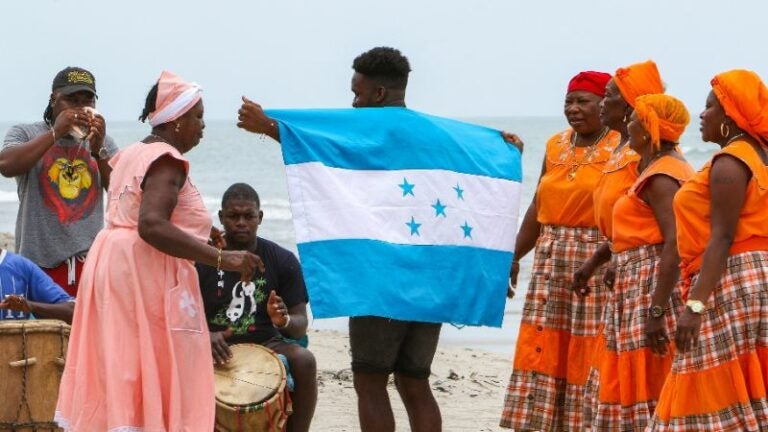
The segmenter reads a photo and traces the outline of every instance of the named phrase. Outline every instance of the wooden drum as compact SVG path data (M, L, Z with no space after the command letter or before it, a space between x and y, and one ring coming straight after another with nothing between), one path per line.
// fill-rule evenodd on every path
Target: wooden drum
M222 432L274 432L283 430L288 416L292 411L290 397L286 387L286 372L283 363L272 350L256 344L238 344L230 347L234 356L228 364L215 366L216 406L216 419L215 430Z
M66 355L70 326L59 320L20 320L14 321L2 320L0 324L0 383L2 383L2 396L0 406L0 431L8 430L21 431L59 430L53 422L60 381Z

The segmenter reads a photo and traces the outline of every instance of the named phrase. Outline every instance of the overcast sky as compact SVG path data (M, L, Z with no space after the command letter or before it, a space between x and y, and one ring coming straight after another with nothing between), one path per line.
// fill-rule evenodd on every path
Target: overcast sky
M85 67L95 74L100 98L97 106L108 120L130 120L139 116L146 93L164 68L203 85L207 119L234 119L241 95L246 95L270 108L349 107L352 97L349 87L352 58L373 46L387 45L401 49L413 66L406 100L411 108L440 115L463 116L560 115L566 83L575 72L587 69L608 71L649 58L656 61L670 93L684 100L693 114L700 113L714 73L734 68L750 68L768 80L768 1L662 0L627 1L463 0L269 0L130 0L29 0L0 2L0 44L3 57L0 72L0 91L5 102L0 107L0 121L33 121L41 118L55 73L69 64Z

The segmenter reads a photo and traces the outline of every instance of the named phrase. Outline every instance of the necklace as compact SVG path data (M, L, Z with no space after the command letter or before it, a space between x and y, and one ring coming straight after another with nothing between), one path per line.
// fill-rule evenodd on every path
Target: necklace
M218 278L217 285L217 297L221 297L222 295L222 291L224 287L224 271L220 269L218 270L217 271Z
M150 133L147 138L153 137L157 139L157 140L161 142L168 143L168 141L164 138L158 135Z
M743 132L736 135L735 135L729 139L728 140L724 146L724 147L728 145L732 142L740 138L745 136L745 133Z
M578 134L575 130L570 141L569 150L567 154L561 154L561 161L569 160L571 161L570 170L567 175L567 179L571 181L575 180L577 171L582 166L591 163L598 144L603 140L608 133L610 129L606 127L604 127L600 135L593 141L591 145L587 146L587 150L579 162L575 160L576 154L576 143L578 139Z

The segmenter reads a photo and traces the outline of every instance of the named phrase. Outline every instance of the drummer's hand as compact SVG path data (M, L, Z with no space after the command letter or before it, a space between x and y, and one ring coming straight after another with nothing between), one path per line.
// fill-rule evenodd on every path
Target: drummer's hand
M232 353L226 341L227 338L231 337L232 333L231 328L224 331L210 332L211 346L213 359L216 364L226 364L232 357Z
M288 319L288 309L280 296L279 297L273 289L270 293L267 304L267 312L273 324L278 327L284 327Z
M260 257L250 252L244 251L222 251L222 262L221 266L223 270L241 272L241 282L249 282L253 280L253 277L257 269L261 273L265 273L265 266Z
M7 295L0 303L0 309L8 309L12 310L26 313L30 313L30 307L25 297L14 295Z

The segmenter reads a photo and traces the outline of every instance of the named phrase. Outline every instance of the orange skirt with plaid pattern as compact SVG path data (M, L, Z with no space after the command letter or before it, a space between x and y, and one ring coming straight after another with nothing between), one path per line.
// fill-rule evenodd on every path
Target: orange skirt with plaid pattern
M587 424L597 431L643 431L650 420L672 363L674 348L671 344L666 355L655 355L647 345L645 333L653 291L656 283L662 245L646 245L618 253L613 257L616 264L616 278L613 295L605 307L602 346L598 347L596 370L590 376L587 388L595 394L585 396L592 404L585 413ZM679 287L675 288L665 309L665 332L670 339L674 338L676 316L682 306Z
M522 320L514 357L513 372L508 386L500 426L517 430L581 430L584 388L590 368L601 321L602 311L610 293L602 283L603 271L597 271L588 282L591 293L583 298L576 295L571 288L574 273L596 250L605 239L596 228L581 228L544 225L537 241L532 275L526 296Z
M727 267L702 316L697 346L685 353L676 352L671 371L665 383L653 418L647 429L651 431L755 431L768 430L768 398L766 390L768 383L768 251L749 251L730 256L727 262Z

